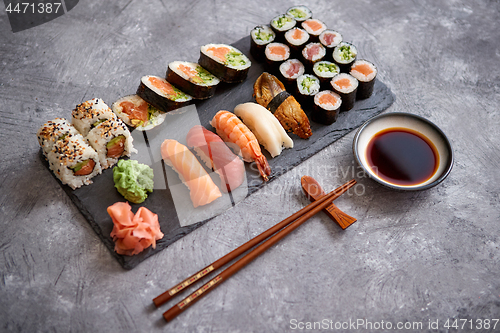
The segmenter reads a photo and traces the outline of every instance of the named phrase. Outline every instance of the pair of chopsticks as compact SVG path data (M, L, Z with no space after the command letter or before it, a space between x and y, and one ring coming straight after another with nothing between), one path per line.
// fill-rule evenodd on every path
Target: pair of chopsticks
M172 307L163 314L164 319L169 322L198 300L237 272L269 248L294 230L307 220L328 206L330 203L356 184L356 181L353 179L308 205L239 247L214 262L165 292L154 299L153 300L154 304L158 307L170 300L175 295L213 271L220 268L257 245L259 245L190 295Z

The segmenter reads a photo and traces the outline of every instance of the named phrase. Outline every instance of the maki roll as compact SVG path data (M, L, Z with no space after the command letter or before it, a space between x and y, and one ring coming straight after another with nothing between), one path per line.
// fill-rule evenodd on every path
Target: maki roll
M339 32L332 30L324 30L319 36L319 42L326 48L327 52L327 60L333 60L333 49L342 42L343 39L341 34Z
M348 73L352 64L355 60L357 55L357 50L355 46L347 42L342 42L337 46L335 47L332 55L334 62L338 64L342 73Z
M286 15L290 16L296 20L297 22L301 22L311 18L312 16L312 12L308 7L301 5L297 6L294 6L288 9L286 13Z
M164 120L166 116L166 113L159 110L159 109L148 103L138 95L130 95L121 98L114 102L111 107L114 113L124 122L129 126L141 131L148 130L160 125Z
M330 89L330 82L333 77L340 72L339 67L334 63L327 61L319 61L314 64L313 69L313 73L319 78L321 85L323 89Z
M304 30L300 28L296 27L289 30L285 33L285 37L286 41L290 47L292 52L293 56L298 57L298 55L300 55L301 50L306 43L308 42L309 38L309 34Z
M312 120L325 125L329 125L333 123L337 120L342 102L341 97L337 94L329 90L324 90L326 91L321 91L315 95L314 100L314 106L312 114Z
M277 70L281 64L283 62L289 59L290 55L290 48L286 44L278 43L271 43L266 46L265 52L266 58L266 62L272 70Z
M364 99L368 98L372 95L375 81L375 78L377 74L377 69L375 65L365 60L356 60L351 67L350 74L354 77L359 81L356 98L359 99Z
M338 93L342 99L342 104L340 110L345 111L349 110L353 108L356 97L356 93L358 85L358 80L349 74L344 73L340 73L333 77L331 81L331 85L334 92Z
M163 78L157 76L147 75L141 78L141 82L136 92L137 96L141 98L152 106L164 112L167 112L178 108L187 104L192 101L193 97L183 92Z
M260 60L264 60L264 53L266 45L274 41L276 37L275 32L267 25L260 25L251 30L250 34L251 36L251 41L250 52L255 59Z
M84 137L80 134L69 135L60 140L55 143L52 149L46 156L49 163L49 167L57 178L64 184L66 184L73 189L79 188L83 185L87 185L92 183L91 178L102 172L97 153L93 148L89 146Z
M319 92L320 88L320 82L318 78L313 75L309 74L303 74L297 78L297 89L299 101L304 107L308 107L312 106L313 100L315 95Z
M206 99L211 97L215 94L215 90L220 80L199 64L197 63L182 61L176 61L169 63L166 75L166 81L177 87L182 91L190 95L196 99Z
M240 51L234 47L226 44L208 44L201 47L200 52L200 57L198 61L200 65L214 75L218 77L221 81L229 83L235 83L244 81L247 76L249 69L251 65L251 61Z
M282 42L286 39L284 39L284 34L289 30L296 26L296 20L290 16L285 14L283 14L273 18L270 23L271 27L274 31L276 34L276 40Z
M94 99L84 102L76 106L76 107L72 112L72 123L77 130L85 137L86 137L90 130L98 125L99 123L109 119L116 119L116 115L112 111L104 102L102 99L94 98Z
M319 36L322 32L326 30L327 28L326 24L321 21L317 19L307 19L301 23L302 28L308 32L310 36L310 40L313 41L317 41L319 40Z
M87 139L91 146L96 150L101 167L104 169L111 167L117 162L120 157L125 156L129 156L133 153L137 153L137 150L133 146L133 139L126 125L119 119L110 119L103 122L98 125L87 134Z
M326 50L324 46L319 43L309 43L303 48L302 52L302 56L304 60L304 63L307 69L312 69L314 64L324 58L326 54Z
M288 86L293 86L297 78L305 72L305 68L303 64L299 60L295 59L290 59L280 64L279 70L281 75L284 79L284 83Z
M48 154L52 149L56 142L63 139L68 136L75 135L80 135L77 129L72 125L64 118L56 118L53 120L49 121L42 126L40 128L37 132L38 141L40 145L45 156L47 157Z

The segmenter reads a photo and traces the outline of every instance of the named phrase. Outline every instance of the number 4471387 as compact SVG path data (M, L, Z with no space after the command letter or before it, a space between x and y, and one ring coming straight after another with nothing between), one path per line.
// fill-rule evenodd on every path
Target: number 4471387
M447 329L453 328L462 330L465 329L483 329L487 330L491 329L495 329L500 319L456 319L455 320L447 319L443 326Z
M9 3L6 8L6 12L10 13L20 13L18 14L30 13L34 14L37 13L41 14L45 13L49 14L53 13L57 13L61 6L61 3L17 3L13 8L12 3Z

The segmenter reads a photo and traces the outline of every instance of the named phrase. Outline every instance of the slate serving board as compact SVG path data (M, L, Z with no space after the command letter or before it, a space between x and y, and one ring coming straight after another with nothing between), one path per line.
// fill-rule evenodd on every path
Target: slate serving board
M60 184L112 254L125 269L131 269L152 255L164 249L169 245L233 206L266 184L262 182L255 165L246 163L246 182L231 194L227 194L206 206L193 208L188 190L181 182L175 172L162 162L159 148L164 139L175 139L184 144L187 131L196 124L200 124L213 131L209 123L217 111L222 110L232 111L237 104L254 101L252 95L254 82L262 72L267 71L265 64L255 61L250 54L250 37L248 36L233 44L253 61L246 81L238 84L219 84L214 97L168 113L165 122L161 125L147 132L133 131L134 145L139 152L131 157L152 167L155 175L155 189L142 204L131 204L134 213L143 205L158 215L160 226L164 236L157 244L156 249L149 248L136 256L122 256L114 252L114 242L110 236L113 224L106 210L108 206L125 199L114 188L112 168L105 170L101 175L94 177L93 184L74 190L67 186ZM334 124L327 126L310 121L313 134L308 140L300 139L297 135L289 134L294 141L294 149L284 149L281 155L273 159L266 151L265 154L273 171L268 182L272 181L332 143L389 107L394 102L394 96L388 87L377 79L375 83L374 92L370 98L357 102L352 110L341 113ZM216 184L220 184L219 177L211 173L212 178ZM40 151L40 157L48 169L48 164Z

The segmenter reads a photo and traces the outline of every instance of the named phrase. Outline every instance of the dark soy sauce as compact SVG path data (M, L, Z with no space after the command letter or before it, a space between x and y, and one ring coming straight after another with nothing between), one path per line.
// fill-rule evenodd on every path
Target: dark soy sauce
M433 143L427 138L421 134L410 129L402 128L390 128L378 132L369 142L367 148L367 160L372 171L382 179L396 185L416 185L424 182L431 178L436 171L439 163L439 157L436 149Z

